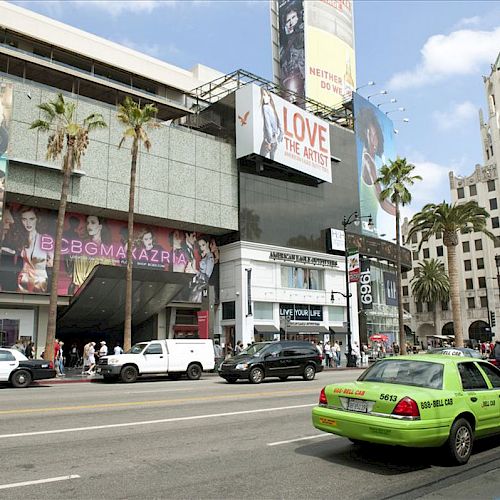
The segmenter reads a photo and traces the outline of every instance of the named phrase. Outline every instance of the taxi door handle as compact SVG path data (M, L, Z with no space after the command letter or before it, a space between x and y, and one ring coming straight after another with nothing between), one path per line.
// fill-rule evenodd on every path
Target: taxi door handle
M472 397L470 398L472 402L477 402L477 397Z
M160 355L159 358L163 358L163 355Z

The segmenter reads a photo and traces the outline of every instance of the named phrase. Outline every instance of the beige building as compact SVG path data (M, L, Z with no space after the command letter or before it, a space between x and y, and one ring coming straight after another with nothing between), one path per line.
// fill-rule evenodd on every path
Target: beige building
M482 111L479 112L484 160L484 166L477 165L470 176L464 177L449 173L451 203L475 200L490 213L488 228L497 238L494 242L484 235L476 232L460 236L458 251L460 286L460 296L464 339L484 340L492 338L500 339L500 326L493 325L492 316L500 319L500 218L499 207L500 181L498 177L497 160L500 156L500 111L497 106L500 102L500 54L487 77L483 77L488 104L486 121ZM451 307L449 303L439 304L433 310L432 305L416 302L411 293L411 283L414 276L414 270L420 262L430 258L435 258L444 262L447 269L446 249L441 238L432 238L419 249L420 234L407 241L409 225L405 219L402 230L406 247L412 251L413 271L403 274L402 289L404 308L410 314L405 321L405 327L416 335L416 340L425 346L429 341L445 340L449 335L453 335L453 327Z

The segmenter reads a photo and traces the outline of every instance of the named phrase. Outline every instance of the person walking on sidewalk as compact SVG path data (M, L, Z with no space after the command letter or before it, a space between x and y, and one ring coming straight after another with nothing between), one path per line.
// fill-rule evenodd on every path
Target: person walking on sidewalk
M326 341L324 345L324 353L325 355L326 367L331 368L332 366L332 349L329 341Z
M339 344L338 341L335 340L333 347L333 351L332 353L335 357L334 361L337 369L338 367L339 369L341 362L341 349Z
M92 375L96 372L94 372L96 364L95 355L95 342L91 342L89 347L88 354L88 358L89 368L87 372L84 372L89 375Z
M121 346L117 343L116 344L114 348L114 355L120 355L124 352Z
M64 342L60 340L59 345L58 357L55 361L55 364L57 361L58 365L60 374L63 378L65 376L64 363L64 352L63 350Z

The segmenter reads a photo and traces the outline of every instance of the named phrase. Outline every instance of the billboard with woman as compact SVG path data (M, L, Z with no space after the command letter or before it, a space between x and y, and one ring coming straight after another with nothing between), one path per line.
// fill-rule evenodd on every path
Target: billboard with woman
M3 238L0 265L0 290L25 293L45 293L49 290L53 264L54 239L57 212L18 204L7 204L3 224ZM209 284L218 287L217 273L219 257L217 244L214 237L191 231L185 231L169 228L134 224L134 246L132 253L134 267L193 274L193 279L188 291L183 296L183 300L191 302L201 302L200 290ZM62 243L62 254L58 293L62 295L73 295L97 265L126 266L127 242L127 222L112 220L95 215L66 213Z
M359 178L360 211L362 216L367 218L363 220L363 233L368 234L384 234L389 241L395 237L395 206L388 200L380 200L381 185L375 182L379 175L380 168L390 160L396 159L394 140L394 130L392 121L378 108L354 92L354 111L357 157ZM368 227L368 215L372 215L373 228Z

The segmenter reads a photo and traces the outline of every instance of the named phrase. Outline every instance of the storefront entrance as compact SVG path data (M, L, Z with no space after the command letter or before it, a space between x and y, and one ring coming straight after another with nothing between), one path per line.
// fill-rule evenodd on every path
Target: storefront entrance
M29 342L34 340L35 312L34 310L13 309L0 309L0 346L7 347L11 347L18 342Z

